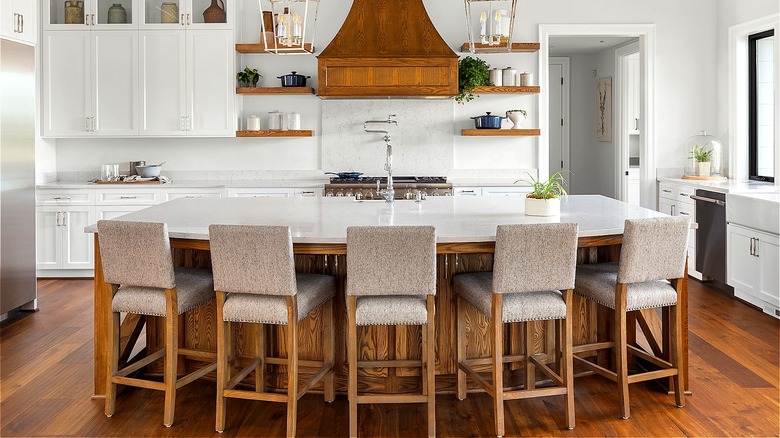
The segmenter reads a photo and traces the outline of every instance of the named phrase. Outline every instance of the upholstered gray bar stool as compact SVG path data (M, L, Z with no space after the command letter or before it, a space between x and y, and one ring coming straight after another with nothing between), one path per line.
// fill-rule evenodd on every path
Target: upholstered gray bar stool
M578 230L577 224L561 223L559 224L503 225L497 226L493 271L462 274L454 276L453 288L457 298L457 359L458 363L457 382L457 396L462 401L466 396L466 374L470 376L494 398L494 409L496 436L504 436L504 400L560 395L565 397L565 421L567 429L573 429L575 425L574 396L572 362L572 291L574 284ZM469 359L465 357L465 302L491 319L492 385L471 367L478 364L485 364L485 359ZM532 353L532 333L529 321L559 320L561 337L557 338L556 355L561 354L560 367L557 373ZM525 355L503 355L503 324L525 322ZM504 390L503 373L504 363L525 362L525 387L521 390ZM555 383L555 387L536 388L535 372L536 366Z
M107 220L100 220L97 225L104 280L110 287L111 310L108 316L108 363L105 408L105 414L110 417L114 414L117 384L165 391L164 425L169 428L174 422L175 397L177 389L216 369L216 363L211 363L183 377L178 377L177 363L180 355L215 362L216 354L211 352L182 348L184 334L180 326L180 315L214 299L212 275L208 270L201 269L173 267L171 248L166 224ZM120 340L120 312L151 316L165 317L165 347L118 371ZM134 372L164 356L164 381L160 382L128 377Z
M209 231L214 283L217 296L217 342L218 348L216 430L223 433L225 426L226 398L236 398L287 403L287 422L286 437L296 436L297 414L297 401L315 384L324 379L325 401L334 401L334 363L335 337L333 327L333 299L336 288L336 280L333 276L314 274L300 274L295 271L290 227L269 226L210 225ZM308 315L323 306L323 361L299 361L298 356L298 323ZM236 374L232 375L234 354L232 326L236 322L256 324L256 356L252 362ZM266 324L287 325L286 349L288 358L266 356L264 333ZM287 365L287 394L265 392L265 370L268 365ZM316 374L307 382L300 384L298 380L298 366L318 368ZM236 385L255 370L255 391L235 389Z
M614 354L615 372L576 356L577 361L592 371L617 383L622 417L626 420L630 416L629 393L628 384L671 376L674 384L677 407L684 407L684 392L681 384L684 380L684 370L681 366L682 344L681 309L677 304L685 273L687 242L690 224L688 216L668 217L626 220L619 263L603 263L580 265L577 269L575 292L601 305L614 310L614 341L576 346L575 352L612 349ZM651 354L634 345L628 345L627 313L643 309L664 307L671 307L669 319L670 347L668 360L657 356L660 351ZM644 359L660 369L628 375L628 353ZM636 312L636 318L642 318L641 313Z
M349 367L348 388L351 437L357 437L357 405L376 403L427 403L428 436L435 437L435 371L434 302L436 287L436 241L435 228L428 226L395 226L391 227L347 227L347 261L348 363ZM357 361L357 327L369 325L422 325L421 360L377 360ZM358 368L377 367L412 367L421 366L423 379L422 394L358 394Z

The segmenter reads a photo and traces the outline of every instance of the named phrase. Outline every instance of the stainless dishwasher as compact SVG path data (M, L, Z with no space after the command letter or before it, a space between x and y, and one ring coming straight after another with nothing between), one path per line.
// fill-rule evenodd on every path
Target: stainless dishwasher
M705 276L726 284L726 194L701 189L697 189L694 195L690 195L695 202L696 221L698 225L696 232L696 270L700 272Z

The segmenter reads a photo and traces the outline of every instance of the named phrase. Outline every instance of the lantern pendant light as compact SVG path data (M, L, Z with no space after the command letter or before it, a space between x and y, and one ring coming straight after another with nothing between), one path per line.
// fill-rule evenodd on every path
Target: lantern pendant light
M512 37L514 29L515 15L518 0L464 0L466 21L469 40L469 49L471 53L496 53L512 51Z
M319 0L258 0L262 17L260 42L265 48L266 52L276 54L291 54L314 53L314 36L319 4Z

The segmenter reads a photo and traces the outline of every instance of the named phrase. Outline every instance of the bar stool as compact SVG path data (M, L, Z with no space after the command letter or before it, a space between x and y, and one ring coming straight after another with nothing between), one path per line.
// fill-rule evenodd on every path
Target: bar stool
M114 414L117 384L165 391L164 424L167 428L173 424L176 390L214 370L217 363L209 364L183 377L178 377L178 357L185 356L214 361L217 356L212 352L181 348L178 344L184 340L184 335L179 326L179 315L214 299L212 275L208 270L178 267L173 267L170 243L166 224L107 220L100 220L97 224L104 280L110 287L111 310L108 316L108 363L105 408L105 413L109 418ZM120 340L120 312L151 316L165 317L165 347L118 371ZM164 381L160 382L130 377L132 373L164 356Z
M435 228L430 226L395 226L391 227L347 227L347 274L348 350L349 378L348 382L350 437L357 437L357 405L376 403L427 403L428 436L435 437L435 373L434 300L436 288L436 243ZM368 325L423 325L421 360L395 360L357 361L357 327ZM423 378L422 394L357 394L357 368L378 367L408 367L421 366Z
M494 409L496 436L504 436L504 400L560 395L565 397L565 421L567 429L574 429L575 422L572 358L572 294L575 272L578 226L572 223L559 224L503 225L497 226L493 271L455 275L452 288L457 296L457 359L458 363L457 382L457 395L460 400L466 399L466 374L472 377L494 400ZM485 359L469 359L465 357L465 302L491 319L492 385L471 367L478 364L485 364ZM532 333L529 322L539 320L559 320L562 339L556 338L558 345L556 355L563 350L557 375L546 363L530 353ZM525 322L525 355L505 356L503 352L503 324L514 322ZM525 362L525 387L521 390L504 390L503 375L504 363ZM536 366L555 383L555 387L535 388L535 370Z
M592 371L617 383L622 417L626 420L630 415L628 384L671 376L675 390L675 400L678 407L684 407L684 391L680 383L684 381L684 371L681 366L682 344L681 309L677 304L685 273L687 241L690 223L687 216L626 220L619 263L601 263L581 265L577 268L575 292L614 311L614 342L582 345L576 347L575 352L613 349L616 370L612 371L575 355L576 360ZM670 361L666 360L627 343L627 313L643 309L670 307ZM629 353L646 360L661 369L628 375L627 357Z
M209 234L215 288L217 296L217 388L216 431L223 432L225 427L226 398L234 398L287 403L287 421L286 436L293 437L296 433L298 400L319 381L324 379L325 401L331 402L335 399L333 370L335 345L333 325L333 302L336 286L335 278L327 275L295 273L290 227L275 226L210 225ZM323 361L299 361L298 356L298 323L308 315L323 306ZM256 324L255 359L232 377L231 371L234 355L232 325L236 322ZM264 333L266 324L287 325L286 349L288 358L266 356ZM287 365L287 394L270 393L265 391L265 370L268 365ZM298 366L319 368L316 373L307 383L298 384ZM239 390L234 387L255 370L255 391Z

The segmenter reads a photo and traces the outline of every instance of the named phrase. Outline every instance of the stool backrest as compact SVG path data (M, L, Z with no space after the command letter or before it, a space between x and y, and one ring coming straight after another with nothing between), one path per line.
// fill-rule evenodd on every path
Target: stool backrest
M175 287L175 280L173 264L167 225L163 223L135 222L114 220L100 220L97 224L101 259L104 281L111 284L126 285L170 289Z
M431 226L362 226L360 227L347 227L347 295L434 295L436 286L436 241L435 228Z
M573 289L575 284L576 256L578 233L578 225L574 223L555 223L551 224L524 224L502 225L497 226L493 273L493 292L499 294L539 291Z
M684 275L690 219L685 216L677 216L626 220L620 257L617 281L621 283L631 283L680 278Z
M288 296L295 295L297 291L290 227L282 226L227 225L217 225L211 224L209 228L210 249L215 290L223 292Z

